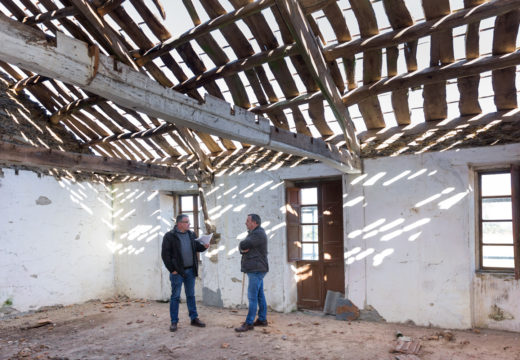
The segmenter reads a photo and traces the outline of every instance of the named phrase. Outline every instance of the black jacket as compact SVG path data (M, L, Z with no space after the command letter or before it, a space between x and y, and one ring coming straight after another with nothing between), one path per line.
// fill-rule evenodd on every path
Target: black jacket
M184 266L182 257L180 240L177 235L174 228L165 234L163 238L161 256L164 264L170 273L174 271L183 276L185 276ZM207 249L199 242L195 240L196 236L194 232L187 230L192 244L193 262L193 267L195 276L198 276L198 262L196 252L202 252Z
M269 268L267 256L268 252L267 239L266 233L262 227L259 226L249 232L247 237L239 243L239 250L242 255L241 264L241 271L245 273L254 272L268 272ZM244 250L250 250L245 253Z

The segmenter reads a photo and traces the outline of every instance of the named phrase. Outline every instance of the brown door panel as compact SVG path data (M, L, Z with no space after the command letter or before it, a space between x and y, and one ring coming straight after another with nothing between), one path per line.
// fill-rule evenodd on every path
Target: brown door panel
M322 277L321 264L318 262L297 261L297 265L298 285L297 283L298 291L298 302L297 304L299 308L319 310L323 308Z

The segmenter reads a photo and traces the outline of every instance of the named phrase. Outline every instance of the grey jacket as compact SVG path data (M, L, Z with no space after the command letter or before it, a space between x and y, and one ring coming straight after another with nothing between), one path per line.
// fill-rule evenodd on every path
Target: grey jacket
M263 228L259 226L248 232L248 237L239 243L239 250L242 255L241 264L241 271L245 273L254 272L268 272L269 268L267 256L268 252L267 236ZM250 250L245 253L244 250Z

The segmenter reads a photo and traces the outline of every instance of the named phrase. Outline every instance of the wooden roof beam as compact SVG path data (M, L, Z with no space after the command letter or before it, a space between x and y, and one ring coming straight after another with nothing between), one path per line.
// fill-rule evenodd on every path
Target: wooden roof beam
M369 50L379 49L397 45L405 42L409 42L436 32L450 29L475 22L487 18L504 14L520 7L520 0L493 0L486 3L470 8L461 10L443 17L423 22L398 30L390 31L365 39L358 38L349 42L327 46L323 50L323 54L328 62L340 57L346 57Z
M395 90L400 89L412 88L426 84L436 83L440 81L470 76L479 74L483 72L511 67L520 64L520 49L510 54L491 56L487 56L472 60L462 61L462 60L448 65L431 67L424 70L383 79L373 84L360 87L347 93L343 98L343 102L348 106L358 103L368 97Z
M157 127L152 129L148 129L136 132L128 132L120 134L114 134L103 138L95 139L81 145L85 147L94 145L100 143L107 143L115 141L131 139L144 139L162 135L171 131L175 130L175 125L168 123L164 123Z
M188 182L197 182L202 181L207 182L208 178L200 178L198 172L193 172L185 173L180 169L176 167L147 164L141 162L69 152L65 152L57 150L37 148L31 146L21 145L0 141L0 163L8 165L21 165L30 167L47 168L56 168L65 169L73 171L82 171L109 174L115 174L169 179L173 179Z
M58 10L54 10L28 17L23 18L22 22L28 25L32 25L49 21L53 20L57 20L65 17L77 15L80 12L73 6L68 6Z
M299 50L296 44L278 46L278 48L258 53L246 58L238 59L230 62L222 66L219 66L207 71L202 74L194 76L173 87L174 90L182 92L186 92L192 89L202 86L208 82L235 74L239 72L247 70L271 61L275 61L288 56L292 56L298 54Z
M255 115L239 107L232 108L224 101L210 96L206 96L206 102L202 104L175 91L164 87L149 77L110 57L100 54L98 59L89 56L88 44L57 32L56 47L49 43L43 33L0 14L0 40L5 46L0 47L0 59L40 74L74 85L124 107L130 108L175 124L242 142L292 154L309 157L323 162L344 172L360 172L360 161L358 157L347 152L330 149L316 152L315 138L299 135L297 143L288 140L284 142L271 137L271 128L267 119L263 118L256 119ZM93 65L95 59L100 64L95 72Z
M60 122L61 119L76 112L80 110L97 104L98 103L106 100L101 98L97 96L91 96L93 97L78 99L66 105L51 115L50 119L52 123L56 124Z
M286 22L287 26L300 49L300 54L303 58L312 76L321 90L342 130L345 138L347 147L353 157L358 157L360 152L359 145L355 132L355 127L349 114L347 109L341 101L341 96L336 86L317 42L313 35L304 13L297 0L276 0L277 5Z
M36 74L23 79L22 79L18 81L9 88L17 93L24 89L25 88L32 85L40 84L48 80L49 80L49 78Z
M270 7L274 4L274 0L258 0L233 11L209 20L185 32L178 37L159 44L149 50L140 58L135 61L140 65L142 65L149 61L162 55L179 46L210 32L235 22L246 17L256 13L266 8Z
M86 0L70 0L71 2L79 11L84 17L93 27L97 33L98 36L106 41L110 46L115 55L122 61L134 68L134 70L138 70L139 68L135 63L129 54L128 50L123 42L111 27L98 13L91 3Z

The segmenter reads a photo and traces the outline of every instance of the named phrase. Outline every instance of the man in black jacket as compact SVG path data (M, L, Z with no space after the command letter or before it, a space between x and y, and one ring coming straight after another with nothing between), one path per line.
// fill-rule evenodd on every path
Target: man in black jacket
M268 250L266 233L261 226L261 218L256 214L248 214L246 222L246 226L248 230L248 237L239 243L239 250L242 255L241 264L241 271L248 274L248 292L249 310L245 322L239 327L234 330L238 332L242 332L254 329L254 326L267 326L268 323L266 318L267 308L263 287L263 279L269 269L267 256ZM258 318L254 321L257 310L258 308Z
M161 256L164 263L170 274L170 279L172 287L172 293L170 301L170 312L171 322L170 331L177 331L179 305L181 288L183 283L185 291L189 314L191 321L191 325L199 327L205 327L205 324L199 320L196 307L195 294L195 279L198 275L198 262L196 252L204 252L209 246L209 244L204 245L195 240L196 236L194 232L189 230L190 223L188 215L181 214L176 217L176 223L175 227L164 235L163 239Z

